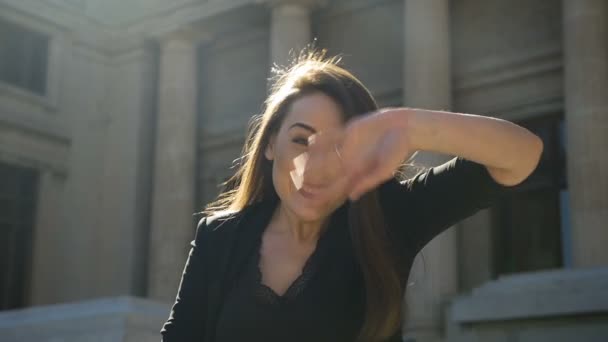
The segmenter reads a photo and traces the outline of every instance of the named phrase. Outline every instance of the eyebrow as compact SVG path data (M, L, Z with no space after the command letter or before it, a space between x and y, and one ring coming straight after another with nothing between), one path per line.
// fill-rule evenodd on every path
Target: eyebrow
M313 133L315 133L317 132L314 128L310 126L300 122L297 122L293 124L288 128L290 129L296 127L300 127L309 131Z

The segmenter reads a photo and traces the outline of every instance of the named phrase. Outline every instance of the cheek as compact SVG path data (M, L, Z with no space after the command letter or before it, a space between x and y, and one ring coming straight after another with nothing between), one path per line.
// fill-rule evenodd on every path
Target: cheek
M279 150L275 157L273 164L272 170L273 182L275 189L277 193L283 200L294 193L296 190L294 186L290 176L290 172L294 169L293 163L293 159L287 151L283 151Z

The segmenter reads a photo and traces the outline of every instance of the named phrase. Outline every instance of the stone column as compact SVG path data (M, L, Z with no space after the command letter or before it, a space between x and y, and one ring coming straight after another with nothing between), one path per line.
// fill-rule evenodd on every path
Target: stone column
M567 169L572 235L573 264L578 267L608 266L608 156L606 152L608 145L608 98L606 94L608 87L608 2L604 0L563 0L565 96L565 118L567 142Z
M150 211L149 204L151 194L154 156L153 151L156 100L157 96L157 51L155 42L143 40L115 53L113 61L112 77L107 83L112 85L107 98L107 112L105 124L103 169L102 175L96 182L99 188L100 200L97 206L97 225L103 229L94 229L91 234L91 239L95 242L95 253L100 257L94 258L94 274L91 278L97 296L109 296L122 294L145 295L147 287L148 241Z
M310 15L315 6L320 4L320 0L269 0L267 5L271 6L270 43L271 64L286 65L289 63L289 52L293 49L296 53L306 46L311 40L311 20Z
M156 136L154 182L153 189L149 254L148 285L148 296L153 299L173 301L175 297L189 248L189 242L194 238L195 228L194 208L195 188L196 124L196 42L189 32L179 31L164 37L161 42L160 52L157 131Z
M404 58L403 93L405 106L428 109L449 110L451 106L451 91L449 23L449 0L404 0ZM445 300L457 293L457 270L456 231L452 227L431 242L416 259L410 277L411 285L407 287L406 304L406 314L404 328L405 340L412 339L416 341L437 341L441 339L442 316ZM429 167L438 165L448 160L450 156L420 151L413 162Z

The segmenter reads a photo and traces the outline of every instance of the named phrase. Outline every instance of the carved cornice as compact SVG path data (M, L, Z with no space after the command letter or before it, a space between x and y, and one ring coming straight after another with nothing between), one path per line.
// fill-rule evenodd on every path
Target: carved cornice
M329 1L327 0L255 0L257 4L262 4L268 6L272 8L286 5L293 6L297 6L305 8L311 10L327 6Z
M563 58L560 46L552 46L536 49L524 50L519 56L503 59L491 64L481 65L476 65L471 69L463 71L459 75L455 75L455 90L460 92L467 91L494 86L527 78L533 77L540 74L551 72L559 72L563 67Z
M172 9L170 13L155 14L127 25L123 25L117 28L97 21L77 11L65 6L58 6L54 3L38 0L29 1L15 0L1 0L0 5L0 12L9 14L14 22L30 22L36 25L43 25L49 28L40 31L63 35L73 41L74 45L90 50L102 56L111 57L131 52L146 46L152 40L161 40L177 31L193 31L192 39L196 41L206 41L213 34L214 26L213 19L226 13L258 7L255 0L220 0L200 2L187 2L179 5ZM206 21L211 21L210 25L206 25Z
M351 1L329 2L328 0L328 4L324 10L321 14L324 17L331 17L343 15L347 14L351 14L352 12L364 10L380 6L386 3L394 1L392 0L349 0Z
M154 38L162 36L173 31L178 30L184 27L200 27L200 24L219 15L237 10L254 4L256 0L216 0L175 8L170 15L165 14L161 16L153 16L145 19L124 28L129 32L135 32L146 35L148 37Z

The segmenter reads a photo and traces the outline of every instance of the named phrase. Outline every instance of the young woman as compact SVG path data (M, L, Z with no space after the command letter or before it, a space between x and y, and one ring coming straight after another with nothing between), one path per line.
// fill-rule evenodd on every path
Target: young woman
M217 200L206 207L206 215L199 222L170 316L161 330L162 342L293 341L401 341L401 311L406 282L414 257L432 239L450 226L484 208L525 180L537 166L543 147L542 141L528 130L508 121L483 116L406 108L379 108L369 91L355 76L339 66L339 58L326 59L324 52L311 52L297 59L291 67L278 73L264 112L253 120L239 168ZM442 165L423 171L408 179L397 180L397 171L418 149L458 156Z

